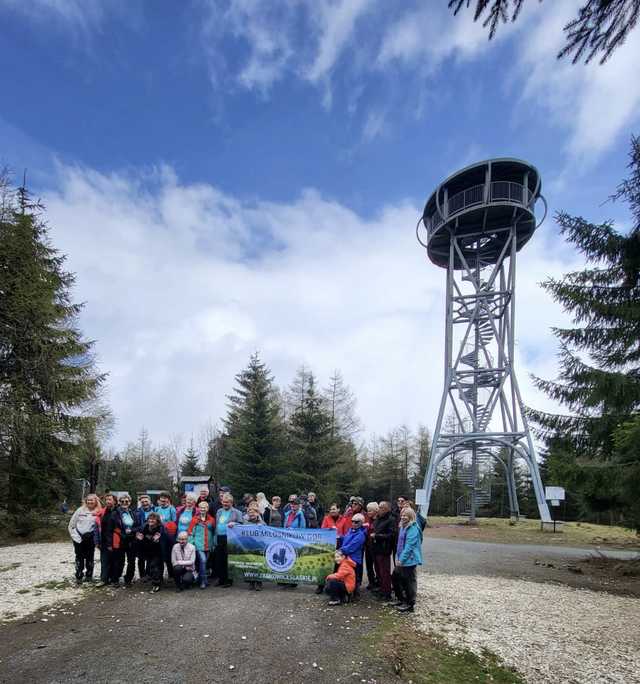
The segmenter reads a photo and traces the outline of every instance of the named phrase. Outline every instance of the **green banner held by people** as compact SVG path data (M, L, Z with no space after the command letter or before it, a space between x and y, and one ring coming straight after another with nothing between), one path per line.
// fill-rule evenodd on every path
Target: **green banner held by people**
M227 535L229 571L234 580L251 582L272 581L280 582L318 584L324 582L325 577L333 571L336 542L336 531L320 529L287 529L258 525L239 525L228 529Z

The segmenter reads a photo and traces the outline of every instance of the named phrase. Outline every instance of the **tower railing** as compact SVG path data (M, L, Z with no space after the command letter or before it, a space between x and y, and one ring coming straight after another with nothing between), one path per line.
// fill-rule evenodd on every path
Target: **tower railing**
M529 188L519 183L508 181L494 181L489 184L489 191L485 198L486 183L480 184L457 193L444 202L441 208L443 216L436 212L425 220L428 235L441 226L445 221L471 207L483 204L511 203L527 207L532 203L533 195Z

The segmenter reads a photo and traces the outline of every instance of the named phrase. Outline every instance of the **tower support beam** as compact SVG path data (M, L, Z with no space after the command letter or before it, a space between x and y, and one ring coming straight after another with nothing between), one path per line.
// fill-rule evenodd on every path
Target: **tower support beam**
M530 429L527 421L515 372L515 286L517 253L537 228L533 206L540 195L540 178L535 168L520 160L498 159L473 165L453 175L437 188L427 203L422 220L427 230L427 244L419 239L435 264L447 269L444 371L444 384L429 462L425 475L426 504L421 508L427 517L438 466L448 455L462 460L457 467L461 480L468 486L468 514L472 521L490 497L490 463L494 457L504 464L511 516L519 516L515 470L521 461L529 471L541 519L550 520Z

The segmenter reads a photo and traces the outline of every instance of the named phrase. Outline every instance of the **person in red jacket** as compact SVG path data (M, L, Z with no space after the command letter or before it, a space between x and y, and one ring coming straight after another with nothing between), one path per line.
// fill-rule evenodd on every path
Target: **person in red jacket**
M336 572L328 575L325 580L326 586L325 591L330 596L329 606L337 605L347 602L349 598L354 592L356 585L355 562L343 554L340 550L336 550L335 555L335 561L338 567Z
M337 537L337 548L341 547L342 538L347 532L350 526L350 522L345 519L340 513L340 509L336 503L333 503L330 507L328 514L324 516L321 526L322 529L336 529Z

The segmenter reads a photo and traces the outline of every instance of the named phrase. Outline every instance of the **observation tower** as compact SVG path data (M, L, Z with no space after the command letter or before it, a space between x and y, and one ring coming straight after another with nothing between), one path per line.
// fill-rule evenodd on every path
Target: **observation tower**
M428 200L416 230L418 240L426 249L430 261L447 270L444 386L424 486L427 498L423 510L427 516L437 468L447 457L454 457L457 479L466 486L466 492L456 501L457 513L474 519L478 508L491 499L491 470L495 458L504 467L511 515L517 517L519 512L514 466L518 457L527 464L542 521L551 520L514 367L514 341L516 256L537 229L535 206L540 199L546 209L539 172L527 162L509 158L499 158L473 164L451 175L438 186Z

